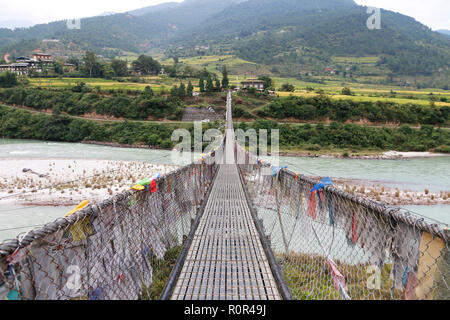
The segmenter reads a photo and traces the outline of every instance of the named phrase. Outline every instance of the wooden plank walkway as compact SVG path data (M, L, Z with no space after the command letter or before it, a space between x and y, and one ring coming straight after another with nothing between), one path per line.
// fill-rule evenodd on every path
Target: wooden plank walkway
M172 300L277 300L281 298L250 211L245 196L236 164L221 164L204 212L183 266L172 296Z

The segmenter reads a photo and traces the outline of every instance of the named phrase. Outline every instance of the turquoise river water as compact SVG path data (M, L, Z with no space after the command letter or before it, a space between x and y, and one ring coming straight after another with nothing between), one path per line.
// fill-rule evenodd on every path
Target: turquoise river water
M450 157L418 158L407 160L374 160L290 157L282 157L280 163L297 172L308 175L328 176L338 178L359 179L365 181L403 189L422 191L428 189L433 192L450 191ZM171 164L171 152L164 150L122 148L74 143L64 143L23 140L0 139L0 164L2 159L88 159L134 161L144 161L157 164ZM36 226L52 221L66 213L71 208L63 207L44 207L32 208L14 205L2 205L0 199L0 241L11 238ZM431 218L450 224L450 206L442 205L438 206L409 206L405 208Z

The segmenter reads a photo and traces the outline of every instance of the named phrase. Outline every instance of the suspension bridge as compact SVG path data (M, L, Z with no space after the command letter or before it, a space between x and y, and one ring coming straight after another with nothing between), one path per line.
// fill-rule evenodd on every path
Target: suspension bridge
M335 188L329 177L318 181L263 161L240 146L235 139L232 117L232 97L229 91L227 101L226 128L222 146L189 165L167 175L152 178L139 190L131 190L96 205L91 205L72 214L0 244L0 297L12 300L84 299L95 300L118 299L215 300L340 299L450 299L449 279L450 267L449 230L447 225L431 222L406 210L358 197ZM241 164L236 159L245 159Z

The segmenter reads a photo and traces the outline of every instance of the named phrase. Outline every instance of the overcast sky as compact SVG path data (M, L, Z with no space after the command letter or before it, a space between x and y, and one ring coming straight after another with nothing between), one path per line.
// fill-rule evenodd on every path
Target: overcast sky
M97 15L106 12L124 12L169 1L169 0L60 0L22 0L18 1L4 0L0 0L0 27L6 25L4 21L18 21L35 23L43 23L58 20L85 17ZM450 29L450 0L355 0L358 4L383 8L402 13L413 17L417 20L434 29ZM181 2L181 0L171 0L169 2Z

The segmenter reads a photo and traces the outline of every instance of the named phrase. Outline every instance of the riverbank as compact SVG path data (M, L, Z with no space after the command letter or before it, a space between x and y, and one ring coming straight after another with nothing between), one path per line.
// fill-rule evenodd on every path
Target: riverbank
M450 191L431 192L430 190L426 189L422 191L405 190L390 187L380 184L375 184L367 181L354 179L337 179L333 179L335 187L357 196L368 198L374 201L386 203L390 205L400 206L421 205L425 206L438 205L450 205Z
M279 153L280 156L293 157L325 158L352 159L368 159L391 160L397 160L419 158L446 157L450 158L450 154L444 153L422 152L408 152L390 151L382 152L367 150L358 151L350 152L346 150L332 150L326 150L319 152L310 151L306 150L291 150L287 151L282 149Z
M63 206L69 206L76 205L84 200L88 200L92 203L98 203L118 193L124 192L141 179L152 176L158 173L167 174L179 167L165 164L157 165L143 162L125 161L50 159L0 159L0 197L3 205Z
M49 159L0 159L0 197L3 205L64 206L76 205L84 200L88 200L92 203L97 203L117 193L124 192L141 179L152 176L157 173L166 174L178 168L177 166L161 164L159 165L142 162L128 161ZM421 191L403 190L358 179L352 179L332 178L336 187L356 195L369 198L375 201L383 202L393 205L450 205L450 191L431 192L427 190Z
M279 156L304 157L309 157L314 158L318 157L331 158L340 158L363 159L375 159L396 160L418 158L445 157L450 157L450 154L425 152L409 152L389 151L380 153L381 152L365 151L361 151L355 154L349 154L345 151L324 153L315 153L303 151L295 152L279 152ZM130 145L113 142L87 141L81 141L82 144L97 145L121 148L129 148L155 150L164 150L169 151L174 150L171 148L153 147L143 144L136 144Z

